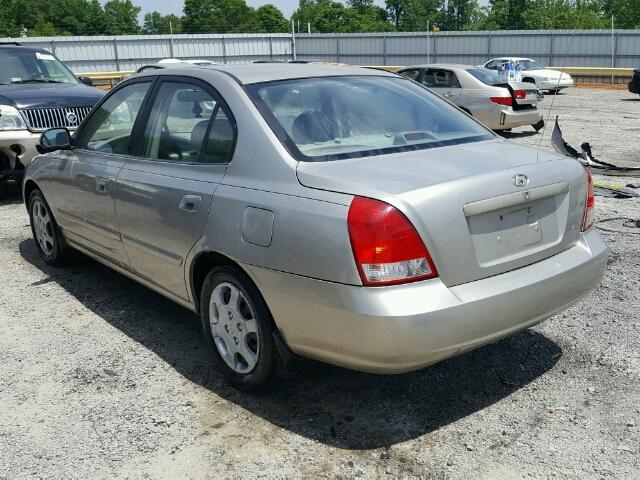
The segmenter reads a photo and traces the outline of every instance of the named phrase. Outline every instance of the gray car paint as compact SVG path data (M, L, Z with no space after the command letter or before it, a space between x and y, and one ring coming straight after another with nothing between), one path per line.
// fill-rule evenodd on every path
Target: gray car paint
M419 151L332 162L298 163L288 154L243 89L243 84L265 80L338 75L394 76L383 72L345 67L264 64L258 65L177 68L143 73L134 77L171 75L202 79L212 85L227 103L237 122L237 143L229 166L180 164L135 158L102 159L94 152L56 152L35 158L26 172L25 189L37 184L48 200L56 219L61 219L61 204L76 218L59 222L63 233L72 246L196 312L200 307L193 277L194 264L206 252L220 253L239 264L258 286L286 343L296 353L357 369L378 372L397 372L418 368L504 336L547 318L588 292L599 281L606 263L606 246L595 230L580 233L581 216L586 194L583 169L577 162L522 147L500 139ZM352 195L370 196L392 203L411 220L427 245L440 273L440 278L389 287L363 287L353 258L346 221ZM536 188L563 182L568 186L542 199L561 213L545 211L537 220L557 229L538 249L525 248L504 259L490 249L476 256L486 239L470 234L465 208L483 216L473 205L486 199L521 210L530 204L525 194ZM181 199L187 194L201 197L198 212L180 210ZM99 172L111 167L108 197L97 191ZM73 157L98 169L89 176L67 167ZM272 213L273 221L257 220L247 227L246 218L257 210ZM512 184L514 174L526 174L531 182L524 191ZM88 233L114 227L117 231L116 240ZM86 201L73 203L72 196L82 183ZM480 231L497 220L497 209L490 219L478 219ZM81 206L85 204L102 205L98 211ZM247 241L247 230L251 232L259 241Z

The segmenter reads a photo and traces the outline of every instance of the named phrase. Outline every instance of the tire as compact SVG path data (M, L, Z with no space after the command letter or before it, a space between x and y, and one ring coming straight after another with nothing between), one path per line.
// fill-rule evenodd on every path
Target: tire
M540 120L540 121L535 124L532 124L532 127L538 132L543 128L545 124L543 119Z
M237 267L226 265L213 268L204 281L201 296L201 318L204 335L214 360L225 377L238 389L246 391L255 391L265 388L274 380L277 369L277 348L273 337L274 323L271 315L258 289L244 272Z
M67 263L70 255L70 248L66 243L61 233L57 223L41 191L36 189L31 194L29 198L29 214L32 232L39 254L47 264L54 266L61 266Z

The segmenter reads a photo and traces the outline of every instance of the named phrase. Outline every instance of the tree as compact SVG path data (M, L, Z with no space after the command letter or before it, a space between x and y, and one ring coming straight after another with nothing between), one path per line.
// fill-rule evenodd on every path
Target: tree
M245 0L185 0L184 8L183 27L184 31L190 33L217 33L240 32L253 32L258 31L259 25L256 19L254 10L246 4Z
M121 34L135 34L140 33L140 28L138 22L138 18L141 8L135 5L129 0L110 0L104 4L105 22L105 33L114 35Z
M284 32L288 32L290 28L290 24L279 9L272 4L265 4L255 10L255 14L256 20L259 26L259 32L271 33Z
M360 14L363 14L374 7L374 0L348 0L347 5L355 10Z
M428 29L428 23L433 24L441 15L440 10L443 4L442 0L387 0L386 4L390 19L395 25L397 30L404 31L424 31Z
M181 18L173 14L163 15L160 12L155 11L145 14L142 30L143 34L160 34L181 33L182 29L182 22Z

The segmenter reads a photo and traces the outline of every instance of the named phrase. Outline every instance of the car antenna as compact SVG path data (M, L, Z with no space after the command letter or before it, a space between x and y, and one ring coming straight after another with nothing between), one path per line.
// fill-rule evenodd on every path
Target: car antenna
M542 143L546 130L547 125L552 115L554 107L556 95L558 94L558 90L559 86L562 76L562 74L566 68L567 61L576 33L577 26L579 25L582 10L580 10L576 19L570 40L566 50L564 56L563 64L557 82L556 87L553 91L553 94L551 103L538 143L536 160L539 161L539 156Z

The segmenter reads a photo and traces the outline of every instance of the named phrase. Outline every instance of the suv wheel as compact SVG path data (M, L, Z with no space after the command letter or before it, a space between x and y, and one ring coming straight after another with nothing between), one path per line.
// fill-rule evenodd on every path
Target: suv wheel
M224 375L238 388L249 391L265 387L274 376L276 369L276 346L273 338L274 324L265 302L256 287L243 271L236 267L224 265L213 269L206 278L203 285L201 297L201 318L204 333L214 359Z
M49 207L40 190L34 190L29 199L29 213L32 232L39 252L44 261L48 264L56 266L62 265L68 257L69 249L61 234L57 224Z

